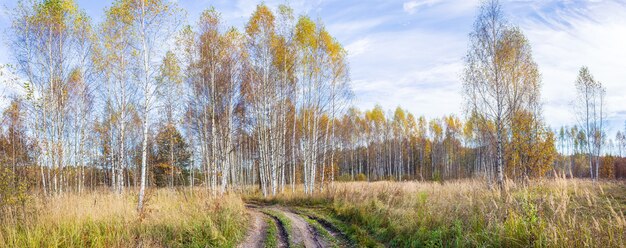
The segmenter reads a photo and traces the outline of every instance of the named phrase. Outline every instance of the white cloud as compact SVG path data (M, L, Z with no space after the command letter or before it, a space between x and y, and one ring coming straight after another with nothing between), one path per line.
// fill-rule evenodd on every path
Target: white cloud
M352 57L363 53L367 51L370 42L367 38L363 38L356 41L346 46L346 49L348 53L348 56Z
M571 104L575 98L574 82L581 66L588 66L595 78L603 83L607 90L606 104L608 109L609 129L610 136L623 127L626 114L626 69L623 62L626 57L626 17L622 14L626 12L626 5L615 2L601 2L581 6L579 5L558 9L556 14L542 13L536 18L527 18L520 16L516 18L532 45L535 58L540 68L543 78L543 85L544 115L547 122L555 128L562 125L572 125L576 123ZM535 9L545 9L540 6L535 6Z
M468 34L471 30L479 0L461 1L428 0L380 1L360 1L292 0L288 3L293 7L296 15L307 14L324 22L328 30L348 49L356 106L368 109L379 103L388 110L400 105L417 115L423 115L432 118L448 114L461 114L463 103L462 99L460 74L463 68L462 59L467 50ZM570 105L575 96L574 81L580 66L587 65L591 71L607 88L607 105L612 129L623 128L626 117L626 41L626 4L622 1L573 1L551 0L540 1L524 0L502 1L505 11L513 23L518 24L531 42L533 53L542 74L543 84L544 118L553 127L575 124ZM195 23L200 12L213 4L222 14L225 24L242 28L260 1L254 0L217 0L213 1L178 1L181 6L190 12L190 23ZM5 63L8 55L3 43L0 47L0 63ZM274 8L286 0L265 0L266 5ZM0 26L7 25L7 17L0 14ZM99 7L90 12L96 15L102 12ZM10 0L0 0L1 4Z
M328 24L327 27L331 34L341 34L342 37L355 37L362 38L364 34L369 33L373 29L383 24L389 20L391 16L384 16L386 17L372 18L361 20L347 21L332 23Z
M414 0L412 1L404 2L403 5L403 10L408 13L410 14L414 14L419 8L424 7L431 6L441 1L439 0Z
M357 97L355 103L359 108L370 108L379 103L386 109L392 109L399 105L417 115L424 115L429 118L434 118L453 113L460 114L462 101L460 89L459 73L462 69L461 59L466 45L465 34L455 34L443 32L435 32L419 29L412 29L395 32L386 32L370 35L366 39L356 41L348 46L349 51L352 47L368 47L361 52L350 56L351 73L353 80L353 89Z

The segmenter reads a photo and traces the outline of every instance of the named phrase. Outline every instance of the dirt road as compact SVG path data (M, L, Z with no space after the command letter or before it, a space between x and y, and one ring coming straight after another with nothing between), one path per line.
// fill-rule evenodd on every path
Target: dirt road
M251 221L250 226L245 239L238 247L242 248L251 247L265 247L264 242L267 235L268 225L265 215L258 211L253 209L248 211L251 217Z
M238 247L242 248L255 247L298 247L315 248L349 246L347 240L334 228L329 224L309 215L281 206L263 206L251 204L246 206L251 217L251 221L247 235L243 242ZM269 226L274 225L275 227Z

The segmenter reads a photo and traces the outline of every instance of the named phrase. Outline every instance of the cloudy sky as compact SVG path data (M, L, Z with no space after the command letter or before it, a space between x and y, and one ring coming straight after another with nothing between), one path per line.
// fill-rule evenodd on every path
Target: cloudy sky
M295 9L296 13L308 15L323 22L330 31L348 50L351 69L352 87L355 94L354 104L361 108L370 108L378 103L388 110L400 106L416 114L431 118L453 113L461 116L462 105L460 76L463 66L462 59L467 50L468 39L480 1L470 0L380 0L302 0L284 1L265 0L266 4L274 8L280 3L287 3ZM549 125L556 127L575 123L571 103L575 95L574 83L579 68L584 65L588 66L593 75L606 86L611 134L623 128L626 117L626 0L603 1L599 0L580 1L570 0L503 0L503 6L509 20L520 27L530 41L542 75L543 89L544 116ZM243 0L176 0L187 11L189 23L195 23L200 12L212 6L221 12L226 24L242 28L258 2ZM102 18L103 9L109 5L109 1L78 0L78 4L98 23ZM4 43L0 47L0 63L10 63L11 56ZM10 11L0 13L0 29L8 28ZM14 0L0 0L0 4L10 7L15 5Z

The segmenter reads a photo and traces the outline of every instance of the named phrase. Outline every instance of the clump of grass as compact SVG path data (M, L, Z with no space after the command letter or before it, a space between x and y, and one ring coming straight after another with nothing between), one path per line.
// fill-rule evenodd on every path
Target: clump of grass
M314 228L316 232L320 235L334 247L340 247L339 244L340 246L339 240L338 240L329 233L321 224L316 221L311 219L306 216L301 216L308 224Z
M272 219L268 218L265 219L265 220L268 227L267 230L266 237L264 241L264 247L269 248L271 248L278 247L278 243L277 236L279 236L277 227L275 223Z
M369 233L361 228L357 225L351 224L337 219L332 210L323 208L310 208L298 207L298 211L307 215L311 216L316 219L327 223L339 231L347 240L348 244L341 244L349 246L352 245L356 247L385 247L379 243L375 240L371 238Z
M275 218L283 227L286 233L287 238L287 242L288 242L290 247L298 247L298 244L293 243L293 230L291 226L291 222L289 218L282 213L281 212L270 209L262 210L262 212L266 214Z
M626 205L623 200L626 190L624 182L602 182L594 183L584 180L555 179L551 180L537 180L520 186L510 181L507 195L503 197L499 191L491 190L481 181L466 180L441 183L433 182L415 182L335 183L336 187L312 196L290 194L282 200L280 195L271 201L298 206L310 207L309 203L316 203L316 208L327 209L328 215L348 225L358 226L379 242L394 247L451 246L542 247L582 246L603 247L621 247L626 242L625 221Z
M149 247L178 247L233 246L243 237L247 222L243 202L239 197L230 195L223 196L218 200L211 199L205 192L196 192L192 195L172 190L163 189L153 193L141 219L135 210L136 198L132 193L121 195L104 192L94 192L81 195L67 194L57 197L45 198L35 198L28 207L30 214L26 219L3 219L0 229L0 247L134 247L138 246Z

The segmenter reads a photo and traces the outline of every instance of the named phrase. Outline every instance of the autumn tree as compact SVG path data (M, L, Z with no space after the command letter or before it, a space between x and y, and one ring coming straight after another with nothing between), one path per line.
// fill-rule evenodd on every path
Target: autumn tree
M77 155L70 150L84 132L74 132L73 127L85 127L75 122L83 119L73 111L72 106L80 108L76 104L87 104L73 101L87 100L79 97L74 98L74 93L85 95L89 88L86 84L91 83L82 79L87 77L87 60L91 51L91 31L90 20L72 0L47 0L34 2L20 1L13 12L11 31L13 35L10 41L18 75L23 79L21 85L26 92L27 107L30 120L27 124L34 133L37 144L38 155L36 160L42 171L42 189L47 193L49 188L53 193L62 193L67 185L63 167L76 160L71 155Z
M557 154L555 143L556 142L554 133L550 130L531 112L521 111L516 114L512 119L511 131L511 139L507 146L507 168L512 178L516 178L527 179L533 177L542 177L551 169Z
M280 116L285 97L284 92L281 88L280 80L276 78L277 74L273 74L276 70L274 63L275 48L271 45L276 35L274 14L266 5L258 5L255 11L246 26L247 39L246 44L250 57L251 74L250 89L251 94L247 96L255 121L254 125L258 148L259 166L259 176L261 188L264 195L278 193L279 165L284 157L279 156L279 151L283 151L284 137L280 137L283 133L281 129L282 125Z
M153 183L158 186L163 187L169 185L186 185L182 182L178 183L174 182L174 178L172 175L176 174L179 181L186 179L184 174L188 173L190 164L190 154L188 146L180 132L179 132L175 126L166 123L161 126L155 138L154 161L155 166L151 166L151 172L155 180Z
M179 64L178 59L172 51L167 51L161 63L156 81L159 86L157 94L160 100L160 107L163 111L160 112L164 113L164 122L166 126L170 150L168 158L169 158L168 164L173 166L178 158L175 156L174 147L175 138L173 130L177 130L176 127L179 122L178 119L178 98L182 93L181 85L182 83L181 69ZM174 186L174 170L170 170L169 184L171 188Z
M597 180L598 176L598 172L600 165L600 157L605 137L604 128L605 115L604 110L604 104L606 91L602 84L594 79L587 67L582 67L579 72L577 80L575 82L577 97L574 103L574 110L581 129L585 136L585 140L584 145L588 160L590 176L593 180Z
M100 26L101 40L97 55L94 59L96 67L100 72L106 89L104 93L106 112L111 115L108 129L111 147L108 160L111 164L111 187L121 193L125 178L123 173L129 166L130 157L128 153L128 127L131 116L130 112L138 106L138 92L139 86L138 81L134 78L132 65L136 60L132 43L134 35L131 24L134 18L129 11L131 1L118 1L105 10L105 20Z
M154 109L156 92L158 92L157 73L158 57L166 51L159 50L159 46L165 43L175 31L177 24L177 19L179 11L174 3L167 2L159 0L154 1L138 0L120 0L119 5L125 6L118 10L124 12L122 15L125 19L125 23L132 37L131 41L136 68L132 68L137 71L137 81L142 93L142 100L141 107L143 134L140 178L141 178L137 209L140 213L143 208L143 202L145 194L147 162L148 156L148 140L151 111Z
M482 5L473 30L470 34L470 47L465 60L466 64L463 79L464 93L469 113L475 112L485 119L491 121L495 124L495 147L496 153L495 174L499 189L504 190L505 143L507 138L505 131L510 125L512 117L519 111L530 108L538 102L538 87L540 80L537 66L533 59L529 43L519 28L510 25L505 18L500 3L496 0L489 0Z
M607 154L600 158L601 163L600 166L601 168L597 171L599 172L598 176L601 178L610 179L614 179L615 177L615 164L617 159L616 157L612 155Z
M8 205L16 205L25 203L27 190L34 184L31 180L36 178L29 178L28 175L37 172L33 164L32 153L28 153L33 147L33 142L27 135L27 131L25 123L25 114L24 103L18 98L14 98L3 112L0 124L0 178L2 178L0 185L0 209Z

